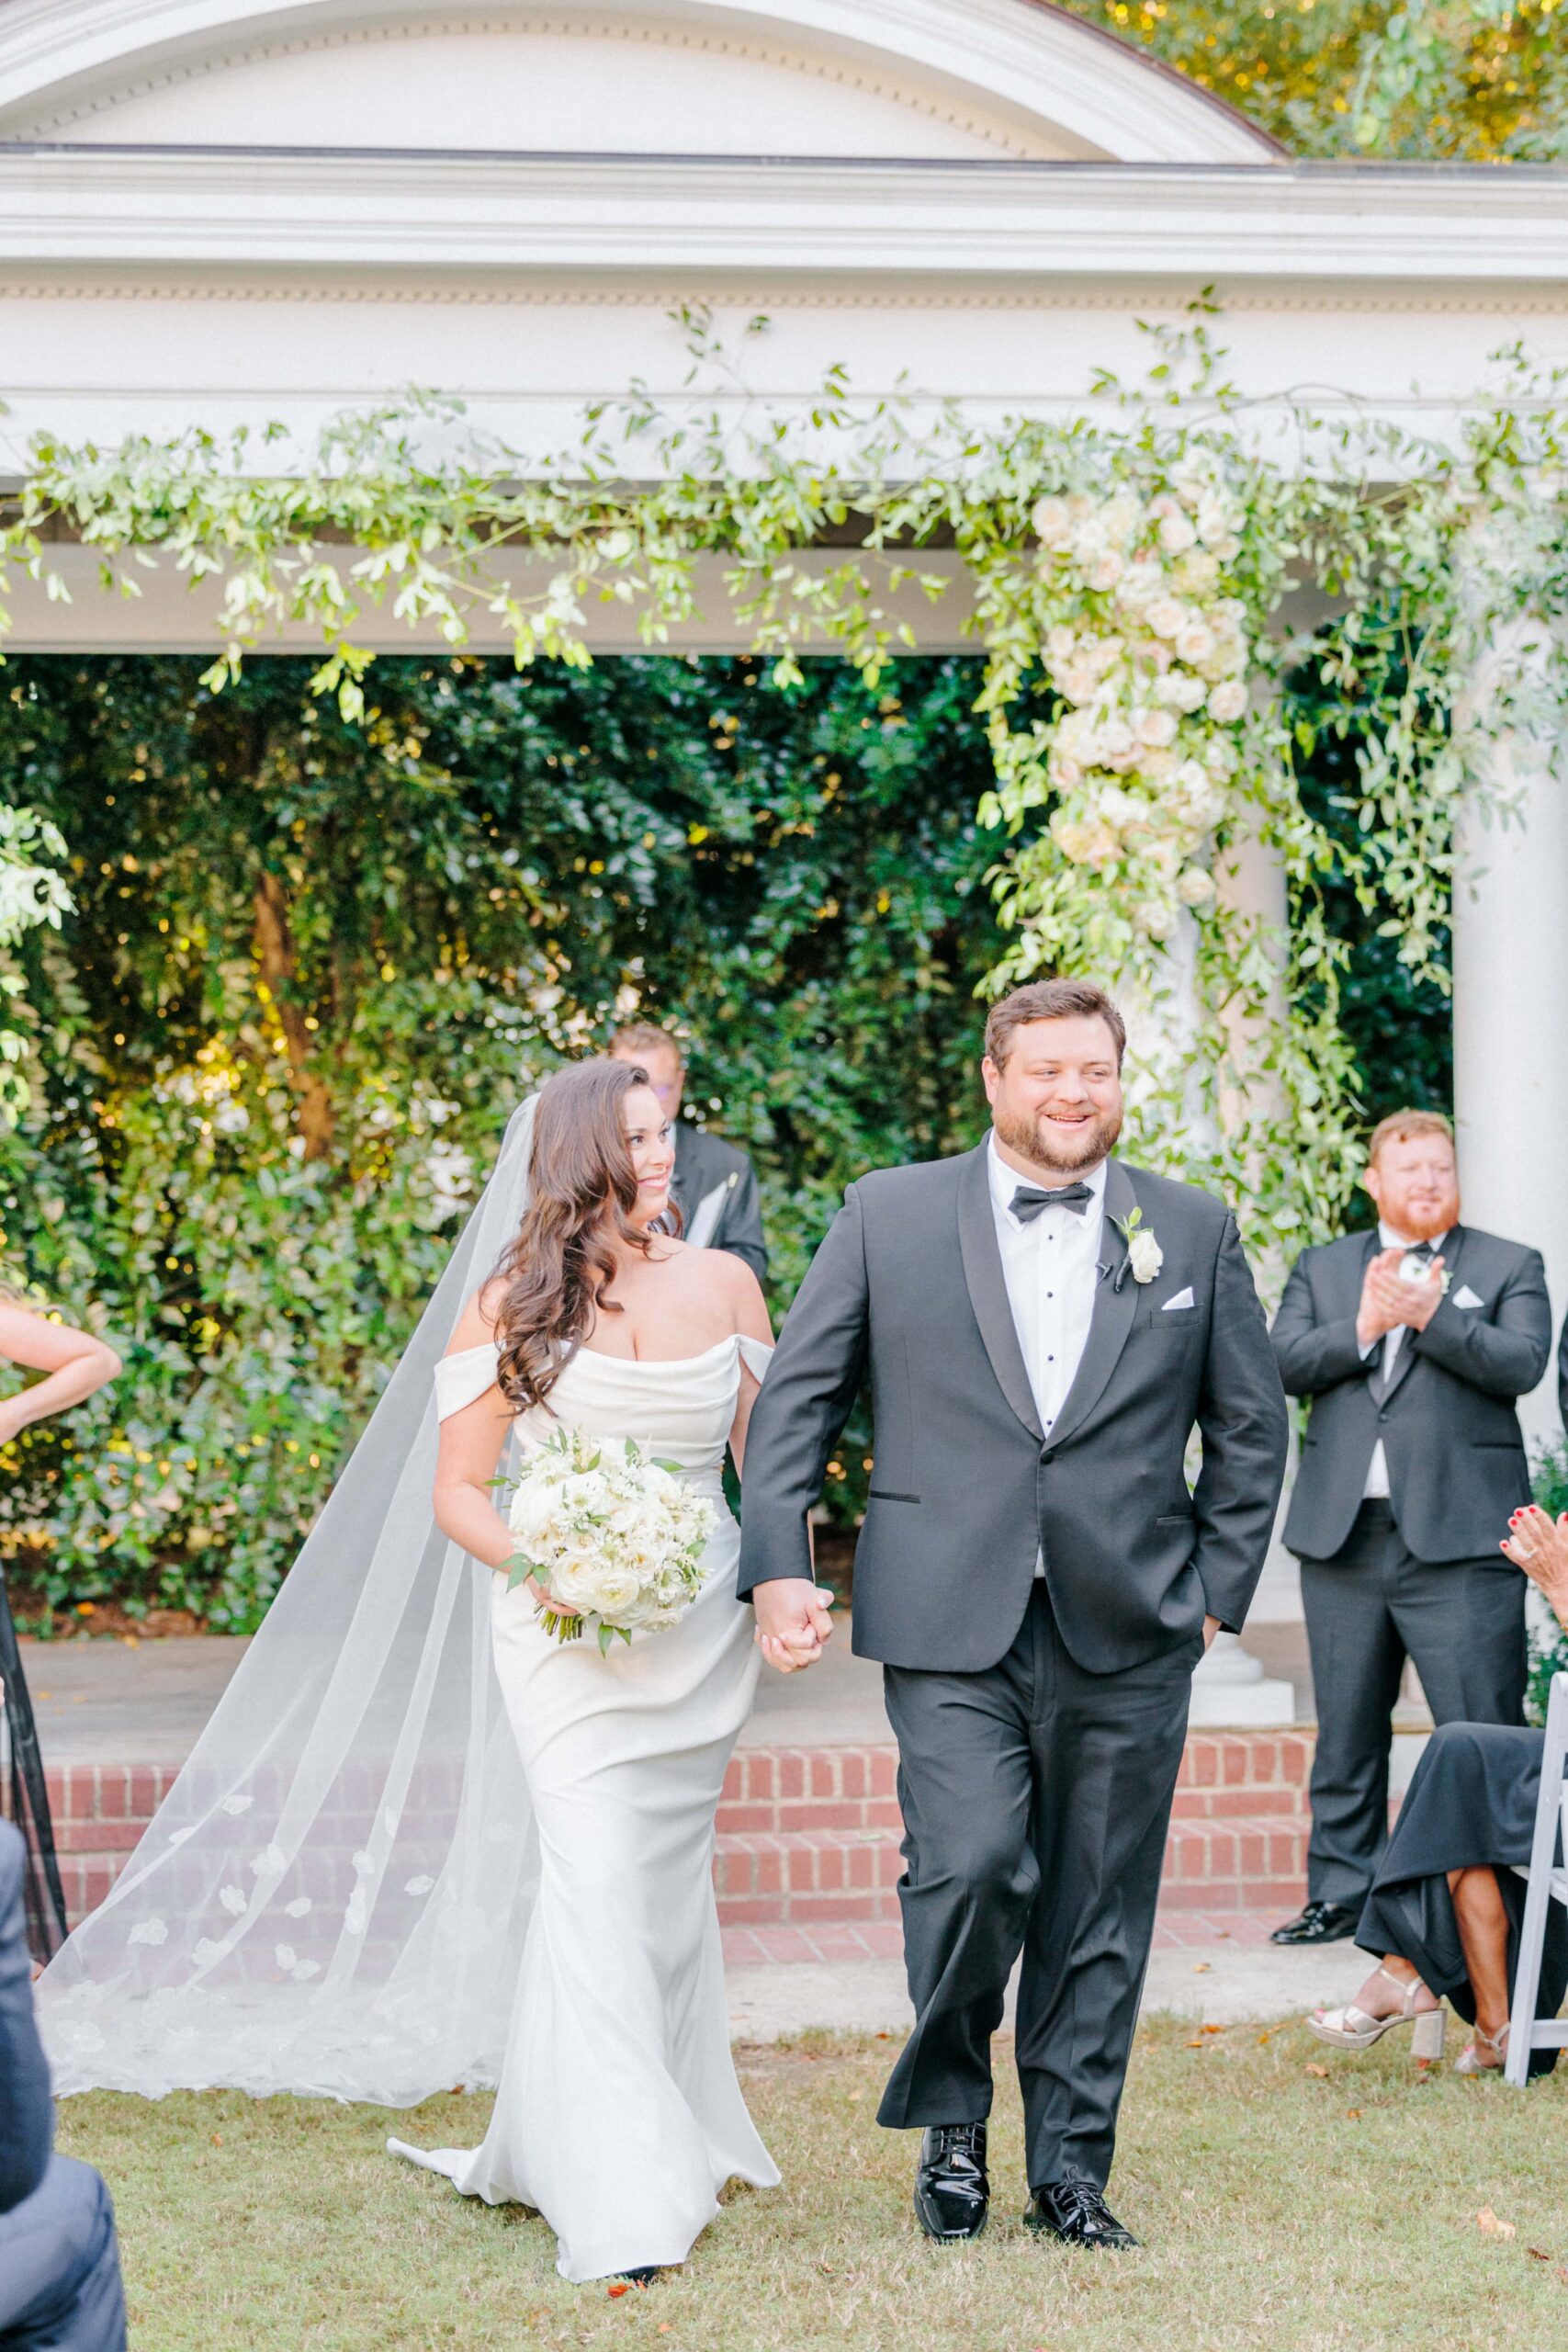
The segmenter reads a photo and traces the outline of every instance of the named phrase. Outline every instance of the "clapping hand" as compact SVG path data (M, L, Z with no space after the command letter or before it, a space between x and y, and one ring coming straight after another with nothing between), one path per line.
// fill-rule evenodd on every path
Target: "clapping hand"
M805 1578L782 1578L764 1582L755 1588L752 1597L757 1622L756 1641L767 1663L784 1674L799 1670L818 1660L832 1631L829 1615L833 1596Z
M1499 1547L1540 1590L1562 1625L1568 1631L1568 1511L1555 1521L1533 1503L1511 1514L1509 1533Z
M1357 1322L1358 1340L1364 1349L1400 1325L1424 1331L1444 1296L1443 1258L1434 1256L1423 1278L1407 1280L1400 1270L1407 1253L1398 1247L1378 1252L1367 1269Z

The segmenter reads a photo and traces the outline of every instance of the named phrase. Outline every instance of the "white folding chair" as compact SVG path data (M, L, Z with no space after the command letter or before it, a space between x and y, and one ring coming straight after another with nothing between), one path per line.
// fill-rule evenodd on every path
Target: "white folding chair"
M1555 1865L1560 1826L1564 1854L1568 1856L1568 1787L1564 1786L1568 1762L1568 1672L1559 1672L1552 1678L1548 1706L1542 1769L1529 1870L1518 1872L1529 1883L1518 1950L1505 2072L1506 2082L1524 2087L1532 2050L1568 2048L1568 2019L1537 2020L1535 2016L1549 1905L1554 1899L1568 1905L1568 1870Z

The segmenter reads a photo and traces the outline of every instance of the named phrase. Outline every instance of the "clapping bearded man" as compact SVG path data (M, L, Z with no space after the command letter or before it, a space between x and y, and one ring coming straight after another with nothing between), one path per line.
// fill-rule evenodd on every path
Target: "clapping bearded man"
M1451 1127L1436 1113L1405 1111L1385 1119L1373 1133L1364 1182L1379 1212L1379 1229L1306 1250L1290 1275L1271 1336L1286 1390L1312 1405L1283 1540L1298 1555L1317 1709L1306 1908L1272 1939L1285 1944L1326 1942L1354 1935L1387 1838L1391 1719L1406 1656L1413 1657L1435 1722L1518 1724L1527 1674L1523 1578L1496 1550L1496 1532L1529 1498L1529 1476L1516 1401L1542 1377L1551 1348L1551 1320L1542 1261L1537 1250L1462 1224Z
M900 1748L907 1873L900 1889L915 2028L881 2102L883 2124L924 2129L915 2207L932 2238L972 2239L987 2222L990 2048L1010 1970L1022 1951L1016 2049L1025 2109L1031 2227L1073 2245L1111 2249L1136 2244L1105 2205L1118 2107L1146 1959L1193 1668L1215 1629L1240 1626L1267 1551L1286 1453L1285 1404L1236 1228L1220 1202L1111 1158L1122 1123L1122 1017L1099 988L1056 979L1022 987L990 1012L983 1069L994 1125L985 1144L957 1158L869 1174L854 1184L803 1283L750 1419L739 1589L753 1599L763 1656L785 1668L817 1654L826 1628L809 1573L807 1515L863 1375L872 1381L876 1462L855 1568L854 1647L884 1663L886 1702ZM1193 1426L1202 1434L1202 1468L1190 1493L1182 1465Z

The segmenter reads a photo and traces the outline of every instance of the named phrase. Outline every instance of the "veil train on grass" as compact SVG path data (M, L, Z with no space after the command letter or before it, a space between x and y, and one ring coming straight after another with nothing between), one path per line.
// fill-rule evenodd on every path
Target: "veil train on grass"
M60 2095L102 2087L149 2094L220 2086L410 2106L440 2090L496 2081L538 1865L526 1786L491 1659L491 1573L435 1527L431 1499L439 1433L433 1376L464 1307L515 1233L526 1199L534 1099L513 1114L496 1166L409 1344L321 1516L189 1758L103 1905L72 1935L38 1985L39 2015Z

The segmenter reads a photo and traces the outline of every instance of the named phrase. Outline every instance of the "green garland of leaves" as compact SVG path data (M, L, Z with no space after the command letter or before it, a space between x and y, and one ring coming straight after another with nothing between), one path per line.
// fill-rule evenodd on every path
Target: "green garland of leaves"
M1053 967L1106 971L1151 1013L1151 1076L1140 1111L1140 1148L1227 1186L1261 1245L1285 1246L1333 1229L1353 1177L1351 1058L1337 1020L1345 953L1323 917L1325 881L1345 878L1399 941L1408 968L1440 984L1455 807L1472 772L1452 722L1467 673L1455 561L1480 496L1512 526L1506 556L1482 594L1487 625L1516 587L1520 484L1555 430L1519 411L1477 435L1465 461L1416 444L1327 437L1298 417L1310 464L1289 474L1255 453L1202 316L1181 337L1162 334L1149 385L1133 392L1106 379L1104 421L977 430L953 410L923 427L897 402L859 409L835 377L811 415L816 455L803 456L783 423L738 441L722 417L676 427L641 399L591 413L581 446L541 474L500 448L433 458L430 403L339 422L307 463L267 473L267 438L135 440L107 455L45 441L3 547L9 562L48 574L47 533L63 523L103 553L106 580L131 594L148 556L220 586L224 643L205 681L220 691L261 639L286 623L321 632L326 647L312 689L360 720L370 659L355 628L373 607L463 646L479 620L511 641L516 662L587 663L583 613L595 598L628 606L650 649L695 611L698 560L717 557L732 600L780 684L796 678L806 650L840 652L873 688L917 633L895 610L899 591L943 592L928 551L952 546L971 582L996 778L981 816L1001 831L995 884L1009 944L995 978ZM1343 606L1304 653L1354 718L1360 757L1359 838L1352 854L1310 816L1296 787L1284 673L1304 652L1278 633L1291 579L1306 573ZM1284 862L1292 901L1288 941L1213 901L1207 874L1251 835ZM1134 572L1151 576L1197 639L1223 639L1218 658L1189 666L1128 600ZM1062 755L1070 729L1106 719L1179 733L1076 763ZM1255 689L1245 710L1221 701L1241 660ZM1103 670L1066 696L1074 645ZM1200 707L1149 707L1166 688L1196 687ZM687 321L704 360L717 356L706 321ZM1180 984L1172 926L1196 972L1196 989ZM1114 801L1121 832L1107 850L1101 811ZM1040 520L1076 516L1065 537ZM1120 562L1122 588L1095 584Z

